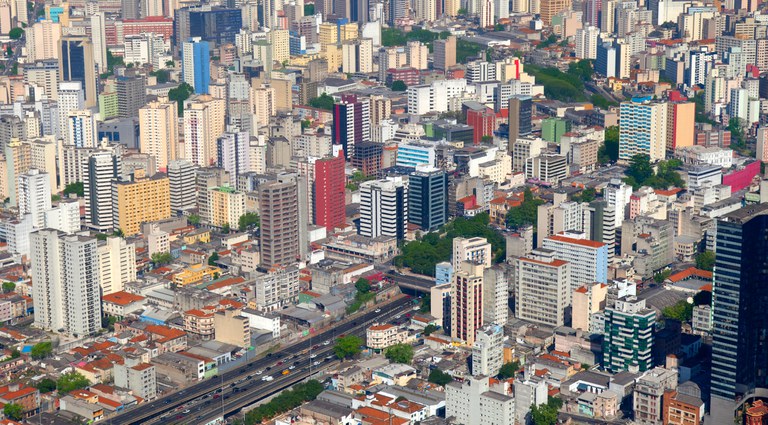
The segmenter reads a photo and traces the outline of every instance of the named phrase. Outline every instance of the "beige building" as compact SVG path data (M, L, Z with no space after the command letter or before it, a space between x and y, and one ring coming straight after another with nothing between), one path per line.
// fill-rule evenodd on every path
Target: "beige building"
M254 125L256 128L269 125L270 118L275 115L277 111L275 97L275 90L273 87L263 86L265 85L259 86L254 85L252 89L251 96L252 105L254 120Z
M157 174L152 177L146 177L143 169L137 169L134 173L134 182L115 181L112 187L113 209L113 221L115 228L120 228L126 237L138 234L142 223L160 220L171 217L170 204L170 190L168 178L162 174Z
M369 102L371 127L378 126L383 121L390 118L391 114L392 104L390 98L382 95L372 95Z
M491 244L484 238L475 237L471 238L460 238L458 237L453 239L453 261L454 267L464 261L483 265L485 267L490 267L492 264L492 255Z
M195 335L205 341L213 339L215 334L214 316L215 312L211 311L198 309L193 309L184 312L182 316L184 321L184 330L189 333Z
M458 266L454 272L451 291L451 337L465 342L469 345L474 343L477 329L482 328L484 315L482 298L483 288L484 264L462 260L461 262L454 261Z
M226 107L224 99L215 98L209 95L199 95L185 101L183 118L185 151L184 158L196 165L206 167L216 164L217 157L216 140L225 131L225 111Z
M248 318L241 315L239 309L224 309L226 310L217 311L214 316L215 340L221 342L238 346L238 347L249 348L251 344L250 322Z
M24 77L24 82L29 85L35 87L36 95L42 90L47 98L56 101L58 97L59 71L56 59L49 59L48 61L44 61L30 63L25 66L23 71Z
M552 18L559 13L563 11L567 10L571 8L571 0L540 0L539 4L540 6L540 14L542 22L546 26L550 26L552 22Z
M126 283L135 281L137 276L136 271L136 266L135 245L131 243L126 243L125 239L118 237L109 237L106 241L98 246L97 253L99 260L99 283L102 289L102 295L118 292L123 290Z
M434 68L444 71L452 66L456 65L456 52L457 40L455 36L450 36L444 40L437 40L433 42L434 50L434 62L433 64ZM448 8L448 4L446 4L446 13L450 15L455 15L455 11L453 14ZM458 5L458 0L455 4Z
M272 60L281 63L290 59L289 40L289 31L282 29L274 29L269 33L272 52Z
M232 227L237 227L240 217L245 214L246 196L244 192L237 191L233 188L225 187L208 188L208 195L210 210L209 224L218 227L222 227L227 224Z
M408 63L411 68L414 68L419 70L423 70L428 68L427 64L428 54L429 54L428 47L422 43L418 41L409 41L406 46L408 57Z
M25 33L28 60L33 61L48 59L58 59L60 54L60 41L62 32L60 23L55 23L50 20L41 20L28 28Z
M139 109L140 143L140 151L153 156L158 169L166 171L170 161L175 160L178 142L179 142L177 108L176 102L170 102L164 99L163 101L153 101ZM159 170L148 170L153 173Z
M47 139L40 139L23 142L30 147L30 168L47 172L50 178L50 187L54 193L61 191L64 187L59 185L57 181L57 166L56 157L57 145L53 140Z
M573 292L572 307L572 328L586 332L590 330L590 321L591 315L600 311L605 307L605 300L607 295L608 285L601 283L594 283L579 287Z
M546 326L554 327L563 326L565 322L566 309L570 303L570 270L569 263L554 258L554 251L536 249L526 258L518 258L515 264L515 318Z
M134 395L142 398L146 401L153 401L157 396L156 369L154 365L147 363L141 363L131 366L116 363L113 369L115 385L122 388L130 389Z
M389 324L374 324L367 329L366 336L366 344L369 348L374 349L381 350L393 345L406 342L408 334L407 330L401 330L396 326Z

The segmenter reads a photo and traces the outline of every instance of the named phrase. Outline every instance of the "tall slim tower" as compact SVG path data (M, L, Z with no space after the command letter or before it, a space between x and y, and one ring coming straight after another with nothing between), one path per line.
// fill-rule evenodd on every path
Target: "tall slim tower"
M196 94L207 94L209 89L210 79L210 56L209 45L207 41L203 41L200 37L195 37L190 39L182 44L182 80L194 88Z
M391 177L386 179L364 182L360 187L361 194L360 209L360 234L369 237L387 236L394 237L400 240L405 238L408 219L408 183L401 177Z
M62 81L81 81L84 94L85 106L90 108L96 106L98 98L97 83L97 69L94 59L94 50L93 45L87 37L83 36L63 36L61 39L61 47L59 61L60 66L59 75Z
M92 15L90 19L91 25L91 34L93 45L93 49L94 61L100 73L107 71L107 56L105 26L105 17L103 12L99 12Z
M154 101L139 109L140 151L151 155L155 158L158 169L165 170L170 162L176 159L176 153L178 142L178 126L177 107L175 102L163 101ZM154 172L159 170L150 170Z
M68 126L67 122L70 112L85 109L85 101L82 82L76 81L74 82L60 82L58 86L57 94L58 100L58 116L59 122L57 127L59 131L57 137L68 141Z
M451 297L451 337L459 339L470 345L474 343L477 330L483 326L483 283L484 265L480 263L464 262L460 263L456 269L452 280Z
M195 167L192 163L186 160L173 160L168 165L167 173L169 177L170 191L170 201L172 214L181 211L192 209L196 207L196 190Z
M120 156L109 150L98 150L90 155L85 163L83 172L86 226L101 232L108 232L113 229L112 192L112 182L122 176L122 161Z
M30 234L32 253L32 276L34 280L33 295L35 302L35 326L45 330L80 337L91 335L101 330L101 311L97 249L97 239L74 235L68 235L53 229L44 229Z
M335 227L343 225L346 221L345 202L345 162L343 156L320 159L315 162L314 183L314 210L315 224L326 227L330 233Z
M296 182L271 182L258 186L261 216L261 263L266 266L282 265L286 266L295 263L299 255L299 235L300 229L298 189Z
M51 210L51 194L50 179L48 173L42 172L36 169L31 169L26 173L19 175L18 194L19 215L32 214L32 220L34 228L41 228L45 226L45 211Z

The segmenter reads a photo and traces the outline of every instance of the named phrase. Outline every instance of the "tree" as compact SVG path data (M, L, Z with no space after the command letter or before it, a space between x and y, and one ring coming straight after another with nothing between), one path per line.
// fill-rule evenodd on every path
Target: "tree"
M618 126L612 126L605 129L605 137L604 144L599 147L598 154L598 160L601 164L605 164L615 162L618 160L619 152L619 130Z
M113 73L114 67L119 66L125 66L124 60L122 56L114 56L108 48L106 53L107 59L107 65L109 73Z
M173 260L173 256L168 252L156 252L151 255L151 260L154 265L159 266L171 263Z
M59 195L52 195L51 197L51 201L53 202L57 202L61 201L61 196Z
M357 291L364 294L370 292L371 288L370 281L364 278L360 278L356 281L355 286L357 290Z
M62 375L57 381L57 388L60 393L68 393L75 390L84 388L89 386L90 384L89 380L84 376L77 372L69 372Z
M682 300L677 303L671 306L667 307L662 310L662 315L666 318L677 320L681 322L685 322L691 320L693 311L693 305L687 302L687 300Z
M24 34L24 30L23 29L19 27L15 27L10 30L8 35L11 39L16 40L20 39L23 35Z
M66 197L66 195L75 194L79 197L83 197L84 195L84 186L83 182L77 182L66 185L64 190L63 193Z
M501 368L499 372L499 379L506 379L511 378L515 376L517 371L519 370L520 366L518 362L510 362L504 364Z
M169 70L162 69L151 72L150 75L156 77L158 83L162 84L163 83L167 83L170 79L170 74Z
M467 13L467 9L465 8L459 8L457 11L457 15L460 16L465 16Z
M443 386L447 385L449 383L453 380L452 376L444 372L439 369L433 369L430 373L428 377L428 382Z
M4 406L3 411L4 415L9 419L16 421L20 421L23 417L24 409L20 404L14 403L9 403Z
M392 91L401 92L405 91L407 90L407 86L404 81L400 80L397 80L393 82L391 89Z
M493 136L491 135L484 135L483 137L482 135L481 142L484 143L489 143L493 142Z
M671 270L667 269L666 269L655 274L653 278L656 283L663 283L670 275L671 277Z
M304 16L312 16L316 13L315 12L314 4L305 4L304 7Z
M361 350L360 348L363 344L363 340L355 335L349 335L338 338L333 349L338 359L342 360L356 356Z
M392 345L384 350L385 357L394 363L409 364L413 358L414 353L413 346L409 344L405 343Z
M48 393L54 391L57 387L57 383L53 379L47 378L43 378L45 379L40 380L37 385L36 388L42 393Z
M219 259L219 253L214 251L208 259L208 265L211 266L216 266L216 263Z
M117 229L113 231L112 236L124 238L125 235L121 228L117 228Z
M165 62L165 66L168 67L172 68L175 67L175 62L173 60L169 60Z
M199 225L201 221L201 217L199 215L195 214L191 214L187 219L189 223L195 226Z
M637 184L641 185L648 179L654 175L654 171L650 161L650 157L645 154L635 154L630 160L630 164L625 173L628 177L633 179Z
M321 109L332 111L335 103L333 97L327 94L328 93L324 93L318 97L309 100L309 106L316 108Z
M260 227L260 218L258 214L254 212L247 212L239 218L238 223L238 227L241 232L243 232L250 228L255 227Z
M572 196L572 200L577 202L586 203L592 202L596 197L596 189L589 187L591 188L586 188L579 193Z
M177 87L169 90L168 95L169 100L177 102L178 106L178 116L183 116L183 112L184 108L183 104L194 92L194 88L184 81Z
M506 225L511 228L516 228L528 225L536 225L538 214L538 206L544 204L544 201L540 199L535 199L529 187L525 187L524 196L521 206L511 208L506 215Z
M425 336L429 336L430 335L438 330L438 328L437 326L433 324L430 324L426 326L423 332L423 333Z
M714 252L707 251L697 255L695 259L696 263L696 268L703 270L712 271L714 267L715 260L715 256Z
M498 31L504 31L505 29L504 25L497 23L494 27L494 31L500 32Z
M32 347L30 351L30 355L33 359L38 360L45 358L52 354L53 349L52 347L52 343L48 341L42 342L36 344Z
M221 229L222 234L228 234L231 232L231 228L229 223L224 223L223 227L222 225L222 231Z
M2 289L3 293L9 293L14 291L16 287L15 283L10 281L4 281L2 284Z
M534 425L553 425L557 424L558 412L561 406L562 408L562 400L552 397L551 396L546 404L536 405L532 406L531 411L531 415Z

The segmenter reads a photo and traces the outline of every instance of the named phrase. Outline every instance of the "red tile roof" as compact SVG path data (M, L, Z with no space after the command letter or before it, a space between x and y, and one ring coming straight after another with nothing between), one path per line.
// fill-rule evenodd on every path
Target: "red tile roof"
M135 302L141 301L145 299L145 297L138 295L132 294L125 291L120 291L115 293L104 295L101 301L122 306L125 306Z
M704 270L698 269L694 267L690 267L690 268L674 274L667 279L674 283L693 277L697 277L705 279L712 279L714 273Z
M583 246L587 247L596 248L600 248L606 245L604 243L590 240L582 239L577 239L559 235L551 235L548 239L561 242Z

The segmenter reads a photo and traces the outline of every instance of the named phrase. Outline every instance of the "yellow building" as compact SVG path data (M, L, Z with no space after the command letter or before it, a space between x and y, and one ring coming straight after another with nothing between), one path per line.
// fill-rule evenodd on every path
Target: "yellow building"
M158 174L147 179L143 170L137 169L134 173L134 182L114 182L112 187L113 209L113 219L115 227L121 229L125 236L131 236L139 233L142 223L164 219L171 217L169 179L164 174Z
M290 59L289 40L289 30L281 30L277 29L270 32L270 42L272 50L272 60L282 64L286 60Z
M221 270L217 267L204 264L191 265L191 266L173 276L173 282L180 286L194 285L213 280L216 276L221 274Z
M337 25L329 22L324 22L319 25L319 36L318 40L321 45L333 44L337 44L339 40L338 37L338 30Z
M339 27L339 42L351 40L357 40L359 37L358 27L357 23L351 22Z
M177 157L176 151L179 140L178 129L177 107L175 102L170 102L165 99L161 102L156 101L151 102L139 109L140 147L141 152L150 154L155 158L157 167L162 170L166 170L168 163ZM158 170L150 170L151 173Z
M224 310L218 311L214 314L215 340L217 341L238 346L244 348L249 348L251 344L250 324L249 319L241 315L240 309L229 308Z
M191 245L197 243L210 243L211 237L211 231L207 229L200 228L187 233L182 236L183 241L187 245Z
M244 192L240 192L232 188L223 186L209 189L208 194L211 214L210 212L209 224L218 227L222 227L227 224L233 227L237 227L240 217L246 213L245 208L246 196Z

